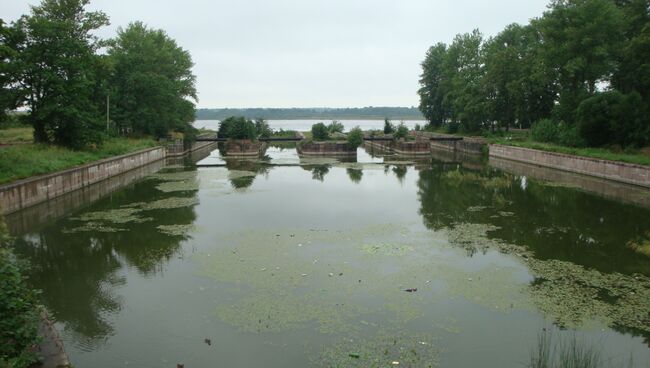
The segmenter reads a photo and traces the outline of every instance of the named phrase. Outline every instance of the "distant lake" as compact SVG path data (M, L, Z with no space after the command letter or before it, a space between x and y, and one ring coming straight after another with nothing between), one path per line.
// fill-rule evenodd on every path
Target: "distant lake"
M307 131L311 130L311 125L322 122L329 125L333 120L319 120L315 119L311 120L307 119L305 120L267 120L270 126L274 130L286 130ZM358 125L362 130L383 129L384 124L384 120L337 120L344 125L346 132ZM197 128L204 128L214 130L218 129L219 120L197 120L192 124ZM417 124L423 125L427 123L422 120L404 120L405 125L411 129ZM401 121L399 120L391 120L393 124L398 125Z

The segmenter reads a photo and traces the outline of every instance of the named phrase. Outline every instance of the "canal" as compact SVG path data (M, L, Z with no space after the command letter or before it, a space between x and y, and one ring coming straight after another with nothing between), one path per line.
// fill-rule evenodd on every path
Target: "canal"
M197 164L189 160L160 167L114 191L77 203L67 211L22 211L6 218L16 237L13 246L32 266L29 276L55 321L74 367L255 367L525 367L543 339L560 345L572 342L598 353L614 366L649 367L650 353L650 192L634 189L635 196L600 194L566 182L537 179L524 169L501 171L480 158L437 157L417 160L380 155L360 147L356 163L326 158L299 159L294 148L271 147L264 159L226 160L216 150Z

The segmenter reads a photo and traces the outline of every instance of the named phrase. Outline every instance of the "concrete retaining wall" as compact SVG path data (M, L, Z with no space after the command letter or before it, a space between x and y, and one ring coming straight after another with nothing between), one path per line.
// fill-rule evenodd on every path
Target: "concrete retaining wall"
M226 155L234 157L257 157L263 155L266 150L267 146L266 142L258 142L260 141L253 142L249 140L229 140L225 143L226 151Z
M164 147L156 147L125 155L109 158L78 167L65 170L50 174L35 177L0 186L0 211L4 214L8 214L60 196L66 193L74 191L134 169L165 158L166 154Z
M501 158L573 172L646 187L650 187L650 166L646 166L577 156L518 147L499 145L490 145L489 153L490 157L494 157Z
M309 156L354 156L357 152L356 148L351 149L346 142L311 142L309 143L299 143L297 146L297 150L300 155Z
M650 208L650 193L648 189L639 186L621 183L597 177L574 173L562 170L495 157L489 157L489 166L517 175L552 183L558 185L593 193L602 197L608 198L648 208Z

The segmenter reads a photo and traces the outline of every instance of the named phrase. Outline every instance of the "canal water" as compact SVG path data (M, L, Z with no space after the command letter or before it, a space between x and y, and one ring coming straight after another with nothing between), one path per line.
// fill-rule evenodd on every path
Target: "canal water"
M13 214L7 222L21 224L14 243L15 251L32 263L30 279L42 292L42 301L55 319L74 367L263 367L523 367L539 352L540 341L550 341L555 347L574 345L599 355L611 366L648 367L650 360L650 209L641 196L639 201L603 196L575 186L497 170L480 158L441 157L419 161L378 154L360 147L356 163L323 158L300 159L293 148L271 147L264 159L226 160L216 150L200 161L175 163L93 201L82 202L64 214L44 219L36 211Z

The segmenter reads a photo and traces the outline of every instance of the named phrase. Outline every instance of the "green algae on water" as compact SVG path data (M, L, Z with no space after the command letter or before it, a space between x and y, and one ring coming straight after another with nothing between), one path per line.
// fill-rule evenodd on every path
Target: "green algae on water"
M195 180L179 180L177 181L169 181L163 182L157 185L156 189L166 193L180 191L194 191L199 189L199 183Z
M344 367L348 368L389 367L431 368L439 366L439 359L441 352L432 336L426 334L416 333L405 334L401 333L393 334L380 331L376 337L368 339L360 338L347 338L323 350L316 365L329 368Z
M186 224L182 225L160 225L156 227L161 233L172 236L185 236L196 227L192 224Z
M86 213L78 217L72 218L72 220L81 221L96 222L100 221L109 222L117 224L136 223L140 223L154 220L151 218L144 218L137 215L140 209L134 208L120 208L118 209L112 209Z
M607 274L569 262L556 260L541 260L534 258L534 254L524 247L503 242L497 239L488 239L487 232L499 229L491 225L473 224L458 224L452 229L448 230L450 237L450 244L467 249L497 250L503 253L515 255L527 266L534 279L524 291L536 308L563 327L576 328L593 321L601 322L613 328L621 327L650 334L650 278L641 274L625 275L616 272Z
M146 203L141 206L141 209L145 211L150 210L167 209L171 209L187 207L193 206L199 203L198 199L194 197L171 197Z
M127 231L127 229L111 227L112 226L106 226L100 223L96 222L88 222L83 225L75 228L67 229L62 230L63 233L70 234L78 233L83 232L94 232L109 233Z
M397 255L404 255L410 251L413 251L413 247L406 245L401 244L381 243L376 243L374 244L364 244L360 249L366 253L376 255L386 255L390 256Z

